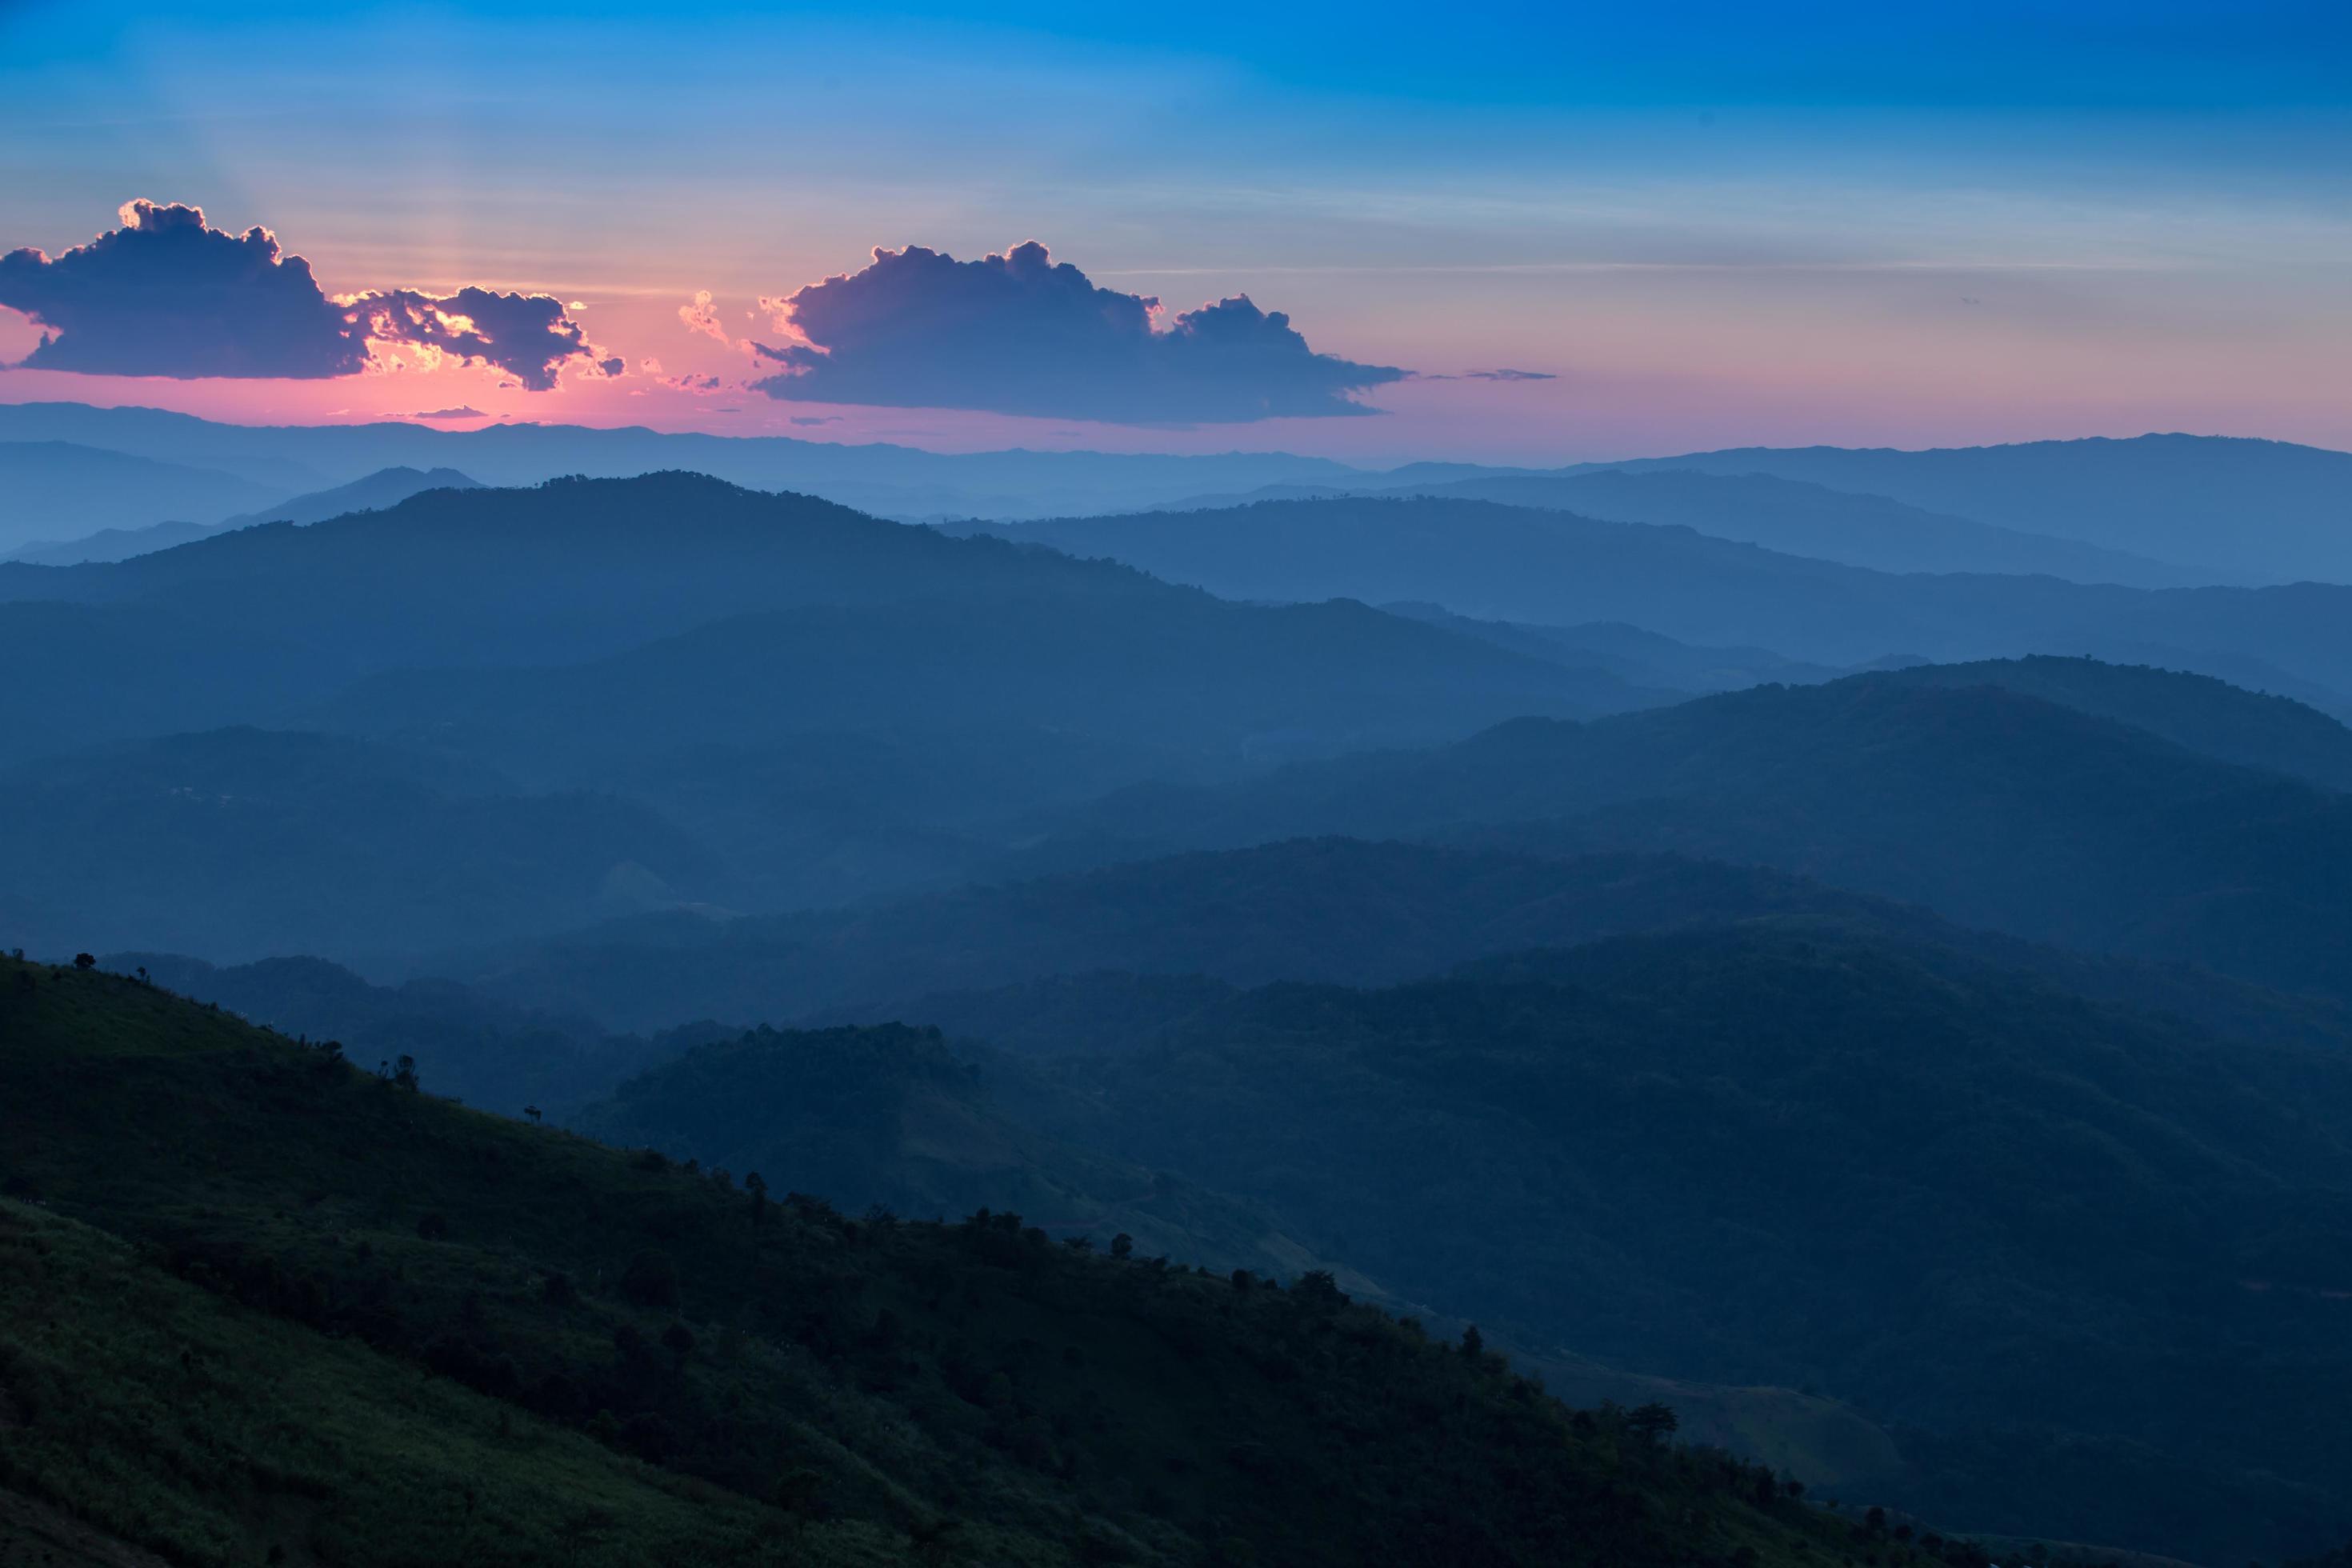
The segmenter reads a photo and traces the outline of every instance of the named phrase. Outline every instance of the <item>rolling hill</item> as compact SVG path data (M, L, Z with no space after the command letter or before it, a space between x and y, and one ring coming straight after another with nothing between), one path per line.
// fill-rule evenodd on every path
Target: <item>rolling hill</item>
M1055 868L1323 834L1451 841L1561 855L1609 850L1665 851L1778 868L1842 887L1927 905L1955 921L2080 948L2193 961L2266 984L2348 993L2352 946L2352 800L2330 789L2201 755L2145 730L1998 684L1947 686L1902 670L1804 688L1766 687L1581 724L1524 721L1457 746L1307 764L1230 791L1127 791L1071 823L1033 862ZM2274 761L2304 745L2307 720L2244 694L2190 685L2174 710L2175 731L2242 756L2252 732ZM2069 680L2118 713L2147 700L2132 685L2188 678L2087 676L2088 667L2012 666L2046 692Z
M1425 602L1473 618L1550 626L1623 622L1688 644L1751 646L1811 663L1847 667L1898 654L1950 661L2048 652L2197 669L2239 684L2339 709L2352 707L2352 589L2313 584L2260 589L2206 587L2148 590L2038 576L1896 574L1792 555L1675 526L1617 522L1454 497L1349 498L1266 502L1219 510L965 525L968 531L1044 543L1076 555L1111 559L1231 598L1272 601L1349 596L1372 603Z
M62 565L113 562L184 544L214 534L273 520L306 523L392 505L426 489L478 489L474 480L450 468L425 473L405 468L383 470L348 485L278 502L259 511L234 515L215 522L165 521L137 528L111 528L68 540L36 542L2 556L0 560L39 565Z
M1255 984L1277 979L1374 984L1427 974L1487 953L1687 922L1793 911L1900 921L1920 918L1781 875L1663 858L1597 857L1570 864L1529 856L1327 839L1279 843L1228 853L1191 855L1023 882L959 889L871 908L713 921L686 915L642 917L552 939L447 957L455 976L519 1006L581 1010L614 1027L644 1028L698 1015L741 1024L786 1021L821 1010L856 1010L861 1017L940 992L974 990L1105 969Z
M1881 572L2035 575L2147 588L2183 587L2217 580L2209 574L2111 548L1932 512L1883 497L1759 473L1696 471L1660 467L1598 471L1555 478L1497 476L1382 492L1481 500L1617 521L1688 527L1703 534L1759 545L1788 554L1842 563Z
M2060 440L1943 449L1742 448L1605 465L1635 474L1663 468L1723 474L1760 474L1889 498L1935 511L2273 582L2352 582L2352 531L2346 528L2352 501L2352 454L2277 441L2151 433L2130 439Z
M2343 1334L2352 1266L2352 1060L2346 1041L2264 1045L2076 994L1935 945L1791 917L1481 961L1445 978L1384 991L1286 984L1184 1004L1139 1028L1131 982L1112 978L1001 998L1000 1024L1042 999L1057 1049L997 1067L1000 1100L1050 1132L1265 1204L1305 1242L1417 1299L1621 1365L1716 1381L1817 1388L1891 1423L1913 1464L1888 1500L1970 1528L2105 1541L2210 1562L2317 1548L2352 1524L2344 1439L2329 1414L2352 1387ZM2060 1506L2030 1478L2048 1453L2072 1484ZM1105 998L1089 1031L1083 993Z
M700 847L643 808L604 795L520 794L499 779L449 763L341 737L234 729L130 743L23 763L0 773L0 813L36 826L0 873L0 923L15 944L44 952L150 946L235 960L298 951L373 955L447 942L465 931L485 941L563 928L600 915L684 902L726 885L719 868Z
M9 438L0 440L0 554L39 540L141 527L174 519L205 521L264 504L283 491L206 465L173 462L65 440ZM0 431L6 428L5 416L0 416Z
M421 1551L465 1562L1193 1563L1217 1557L1304 1563L1517 1563L1597 1552L1612 1563L1793 1563L1862 1544L1861 1528L1786 1499L1771 1476L1717 1457L1651 1446L1621 1413L1571 1414L1477 1350L1446 1345L1348 1300L1321 1274L1282 1287L1061 1247L1010 1213L946 1226L843 1215L826 1205L450 1106L419 1089L121 978L0 962L0 1292L10 1518L45 1510L116 1546L206 1565L267 1558L411 1563ZM1870 1539L1897 1564L1921 1561L1914 1547Z

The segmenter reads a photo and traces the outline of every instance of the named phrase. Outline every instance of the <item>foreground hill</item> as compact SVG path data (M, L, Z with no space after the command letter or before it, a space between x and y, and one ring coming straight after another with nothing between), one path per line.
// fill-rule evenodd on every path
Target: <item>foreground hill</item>
M1721 1382L1814 1387L1895 1424L1910 1462L1900 1500L1930 1517L2004 1532L2050 1532L2221 1562L2321 1546L2352 1525L2352 1452L2332 1413L2351 1394L2352 1056L2346 1044L2260 1044L2078 995L1937 946L1794 918L1484 961L1446 979L1376 992L1295 985L1182 998L1155 1024L1140 1021L1131 977L1025 988L972 1010L1030 1050L994 1072L1008 1105L1058 1135L1264 1203L1303 1241L1415 1298L1622 1365Z
M0 973L0 1149L5 1149L0 1367L10 1420L6 1489L124 1543L201 1564L278 1557L383 1563L435 1561L1087 1563L1790 1563L1861 1548L1858 1531L1784 1499L1771 1479L1713 1458L1648 1447L1619 1415L1572 1415L1483 1355L1442 1344L1345 1299L1320 1275L1285 1289L1061 1247L1010 1214L950 1226L864 1218L442 1103L409 1087L121 979L4 963ZM1873 1539L1883 1561L1919 1562L1913 1548Z
M1895 574L1792 555L1682 528L1612 521L1475 500L1421 496L1279 501L1195 513L1158 512L987 526L985 531L1118 561L1229 597L1265 600L1353 596L1372 603L1426 600L1478 618L1549 625L1624 621L1687 643L1755 645L1797 659L1843 666L1900 653L1947 660L2057 652L2200 669L2237 683L2342 705L2352 700L2352 589L2310 584L2267 589L2209 587L2147 590L2037 576Z

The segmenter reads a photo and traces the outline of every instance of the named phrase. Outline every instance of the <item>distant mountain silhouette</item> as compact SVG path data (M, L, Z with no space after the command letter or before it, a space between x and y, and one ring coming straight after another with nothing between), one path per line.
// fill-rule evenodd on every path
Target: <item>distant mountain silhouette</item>
M397 504L422 491L443 489L463 490L481 488L478 482L455 468L440 468L424 471L404 466L383 468L350 483L293 498L251 512L224 520L217 527L229 529L272 521L312 523L357 512L379 510Z
M1368 483L1264 486L1249 492L1182 498L1153 509L1170 511L1217 510L1270 501L1415 497L1484 500L1611 521L1689 527L1701 534L1765 546L1777 552L1884 571L2053 575L2073 581L2149 587L2183 586L2236 579L2075 542L1927 511L1886 498L1755 473L1717 473L1655 467L1632 470L1589 466L1576 470L1470 470L1467 478L1450 470L1468 466L1412 465L1409 468L1442 470L1411 483L1394 483L1408 468Z
M1622 623L1593 623L1564 626L1475 619L1428 603L1399 602L1381 605L1382 609L1571 668L1600 668L1641 689L1694 693L1735 689L1769 681L1800 684L1836 679L1888 662L1876 660L1864 667L1834 667L1791 659L1760 647L1698 647Z
M39 828L21 836L0 879L0 925L39 951L143 946L237 960L299 951L372 956L470 938L487 942L706 894L722 877L705 851L642 807L587 794L524 795L473 768L338 737L236 729L132 743L28 763L0 772L0 815Z
M308 527L257 525L121 563L56 569L0 566L0 600L162 605L259 626L374 663L532 663L594 657L736 615L786 608L1059 595L1099 604L1177 596L1171 589L1130 570L884 521L812 497L763 495L697 475L671 473L614 480L565 479L526 489L427 490L384 510L340 517Z
M214 728L239 722L286 721L303 703L319 700L362 668L333 647L305 644L277 633L265 616L250 621L214 615L200 605L187 614L160 605L0 602L0 668L20 673L0 683L0 765L106 742Z
M530 485L567 474L615 478L680 468L756 489L800 490L898 519L1043 518L1252 499L1265 487L1306 487L1307 493L1358 492L1518 479L1548 481L1603 470L1763 475L1894 500L1940 517L1930 531L1954 546L1996 548L1995 536L1953 531L1959 520L2252 581L2347 580L2352 552L2343 528L2352 455L2276 442L2167 435L1908 452L1837 448L1746 448L1545 469L1421 461L1381 471L1277 452L1201 456L1016 451L947 454L899 447L514 423L458 433L405 422L304 427L234 426L158 410L51 403L0 405L0 442L64 442L234 475L267 493L193 512L198 521L352 481L386 467L455 468L493 486ZM142 526L176 514L170 510L100 520L98 526ZM2111 556L2093 556L2102 571L2126 569ZM60 537L55 526L16 537ZM2011 540L1999 549L2048 549Z
M1596 472L1560 478L1485 477L1401 492L1452 496L1572 512L1608 521L1686 526L1701 533L1883 572L2044 574L2078 582L2153 588L2193 586L2215 581L2215 575L2126 552L1928 511L1882 497L1766 475L1683 471L1664 468Z
M1615 522L1461 498L1366 498L1265 502L1222 510L963 525L970 530L1118 561L1229 597L1259 600L1352 596L1370 602L1426 601L1474 618L1547 625L1622 621L1695 645L1751 645L1798 659L1840 667L1901 653L1947 660L2058 652L2195 668L2242 684L2352 710L2352 587L2139 589L2036 576L1891 574L1787 554L1673 526Z
M2284 698L2252 693L2207 676L2147 668L2117 666L2089 659L2037 656L2020 659L1913 667L1881 677L1888 683L1952 688L1991 686L2043 699L2086 714L2119 721L2217 760L2273 772L2338 791L2352 791L2352 729L2336 718Z
M1922 918L1782 874L1664 858L1598 857L1565 865L1546 858L1404 844L1325 839L1274 844L1230 853L1190 855L1026 882L961 889L874 908L713 921L691 917L647 917L454 959L454 975L522 1007L584 1010L614 1027L643 1028L697 1014L740 1024L784 1022L821 1011L863 1019L926 996L1105 969L1253 984L1281 979L1375 984L1434 973L1473 956L1691 922L1791 912L1909 922Z
M164 521L134 528L107 528L79 538L62 540L37 540L0 556L0 561L49 566L117 561L202 539L219 531L218 525L182 521Z
M433 489L382 511L249 527L121 563L0 569L0 645L53 675L1 689L0 761L58 752L93 742L245 724L365 735L404 749L467 757L533 792L623 792L725 859L740 875L726 901L772 908L837 901L950 879L1003 856L1040 812L1148 779L1209 780L1352 748L1457 739L1516 714L1591 716L1666 700L1601 670L1537 658L1356 604L1246 606L1058 552L883 521L812 498L765 496L692 475L558 482L529 490ZM294 942L330 956L348 956L368 917L355 891L334 936ZM221 952L158 930L115 927L108 943ZM409 943L422 927L412 910L392 918L375 952Z
M40 541L144 526L177 518L204 521L268 502L279 491L237 474L202 465L168 461L59 440L0 439L0 553ZM0 409L0 437L13 434L5 411Z
M1979 685L1954 688L1904 671L1800 688L1765 687L1584 724L1529 721L1504 726L1455 747L1307 764L1231 791L1132 791L1106 802L1037 858L1059 865L1321 834L1438 839L1562 854L1611 850L1669 851L1778 867L1841 886L1926 904L1957 921L2084 948L2196 961L2269 984L2352 994L2352 797L2284 776L2202 756L2146 730L2003 687L1997 668ZM2337 765L2301 717L2199 686L2165 721L2175 732L2233 754L2263 753L2326 771ZM2072 700L2126 713L2147 700L2123 680L2083 681ZM2020 685L2053 693L2066 682L2030 664Z
M59 439L242 474L278 495L329 488L393 466L457 468L492 486L523 486L566 475L618 479L667 470L693 470L751 488L812 493L888 517L1038 515L1115 510L1206 489L1246 489L1278 480L1348 479L1365 472L1330 460L1277 453L1191 456L1017 450L951 455L890 444L860 444L541 424L491 425L471 431L448 431L406 422L310 426L253 426L221 424L153 409L97 408L73 404L0 405L0 441ZM235 502L202 515L241 509Z
M2060 440L1948 449L1743 448L1595 466L1636 472L1674 468L1720 474L1762 474L1886 497L1935 511L2269 582L2352 582L2352 454L2277 441L2152 433L2130 439Z
M137 529L108 529L82 538L29 544L0 559L42 565L69 565L88 562L112 562L177 546L219 532L271 521L308 523L390 506L426 489L478 489L476 481L453 469L436 469L428 473L404 468L384 469L348 485L291 499L255 511L233 516L215 523L162 522Z

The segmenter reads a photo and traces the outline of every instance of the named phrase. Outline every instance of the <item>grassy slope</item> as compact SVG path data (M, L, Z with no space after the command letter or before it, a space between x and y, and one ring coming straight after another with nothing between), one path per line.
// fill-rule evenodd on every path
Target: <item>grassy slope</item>
M971 1562L1791 1563L1848 1548L1845 1525L1786 1502L1755 1507L1752 1474L1710 1455L1649 1450L1609 1415L1572 1417L1503 1369L1342 1300L1074 1252L1004 1219L948 1226L845 1219L811 1200L766 1203L661 1162L458 1109L130 981L0 963L0 1179L14 1194L3 1248L12 1301L70 1302L70 1312L0 1312L9 1486L191 1561L243 1561L285 1534L317 1562L485 1561L462 1531L488 1530L521 1562L571 1560L583 1497L599 1499L594 1528L624 1560L744 1559L771 1536L802 1556ZM95 1448L114 1473L58 1458Z
M383 1544L397 1540L397 1557L417 1563L524 1563L562 1554L579 1563L884 1561L876 1532L857 1526L824 1526L822 1536L795 1534L785 1521L722 1489L658 1469L367 1348L246 1309L145 1262L133 1244L21 1202L0 1200L0 1379L8 1390L12 1420L0 1424L0 1476L13 1490L69 1502L89 1526L183 1563L247 1563L276 1549L291 1561L383 1561Z

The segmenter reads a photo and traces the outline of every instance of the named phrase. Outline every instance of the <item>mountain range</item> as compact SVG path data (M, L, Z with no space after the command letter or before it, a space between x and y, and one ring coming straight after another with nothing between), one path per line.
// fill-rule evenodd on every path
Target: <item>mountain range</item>
M89 453L88 483L77 491L69 473L0 518L1 547L173 520L202 521L288 496L332 489L387 468L456 468L493 486L531 485L566 474L616 478L683 468L756 489L800 490L899 520L1052 518L1246 496L1265 487L1307 487L1307 492L1464 490L1614 520L1681 522L1708 533L1883 570L2033 573L2144 586L2352 580L2345 501L2352 455L2284 443L2176 435L1916 451L1746 448L1537 468L1414 462L1381 471L1276 452L1176 457L1075 452L933 453L905 447L499 423L462 432L403 422L313 427L232 426L149 409L26 403L0 406L0 443L66 443ZM141 459L222 475L268 493L215 507L109 510L108 496L131 496L118 470Z

